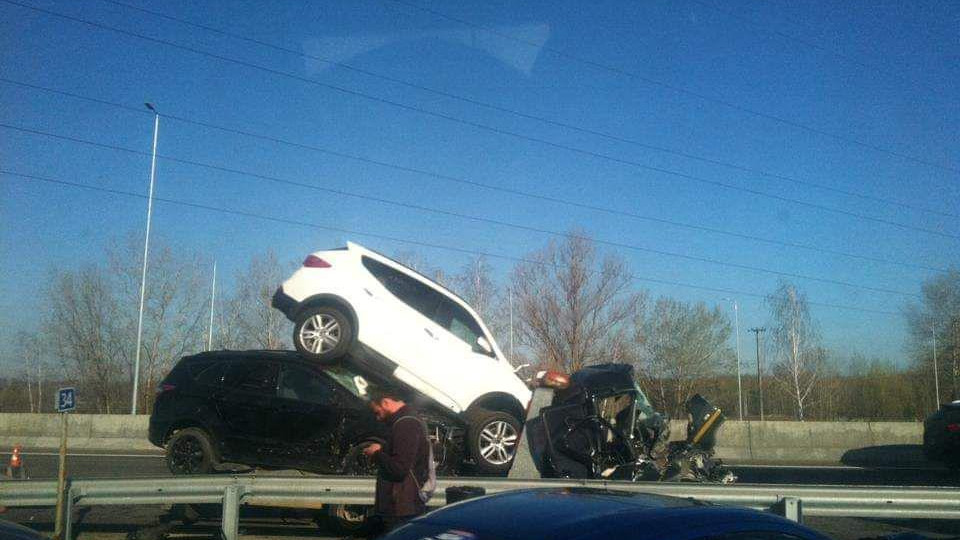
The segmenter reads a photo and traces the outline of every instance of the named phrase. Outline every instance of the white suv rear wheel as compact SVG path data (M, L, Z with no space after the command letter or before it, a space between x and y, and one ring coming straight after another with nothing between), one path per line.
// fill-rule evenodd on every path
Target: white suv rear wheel
M331 306L309 307L300 315L294 328L293 339L296 348L300 354L308 358L322 362L329 362L334 361L345 355L351 344L353 337L353 329L349 318L338 308Z

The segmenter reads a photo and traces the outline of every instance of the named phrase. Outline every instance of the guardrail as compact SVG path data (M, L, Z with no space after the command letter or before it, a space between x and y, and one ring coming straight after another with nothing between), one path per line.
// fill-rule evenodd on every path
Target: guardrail
M511 478L441 478L432 505L445 505L445 488L452 486L474 486L484 488L488 494L517 489L561 487L584 487L695 498L719 504L741 506L764 510L780 505L780 512L799 520L802 514L830 516L943 519L960 519L960 490L956 488L782 485L736 484L732 485L563 480L515 480ZM375 484L374 478L348 477L288 477L245 475L216 475L212 476L102 480L78 480L68 484L66 498L66 538L71 538L71 511L74 506L214 503L223 504L222 532L226 540L236 540L238 530L239 504L286 507L307 507L323 504L373 504ZM0 482L0 506L54 506L57 498L57 481L22 481L18 482Z

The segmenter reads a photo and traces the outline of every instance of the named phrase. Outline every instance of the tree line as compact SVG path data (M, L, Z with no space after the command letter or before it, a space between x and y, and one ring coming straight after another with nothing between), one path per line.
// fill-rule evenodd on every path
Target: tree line
M585 233L573 232L524 256L503 279L497 279L488 259L478 255L454 271L435 267L417 252L397 252L393 257L456 292L478 311L514 365L570 371L602 361L633 364L640 384L656 408L682 418L684 401L695 392L702 393L736 419L740 411L732 322L728 306L678 300L637 288L626 260L613 253L603 253ZM960 396L960 271L954 269L924 282L921 301L903 306L909 333L904 360L855 357L842 360L824 346L804 290L785 280L766 296L767 317L761 353L764 366L759 381L749 345L744 347L741 381L744 417L759 417L761 390L765 419L827 420L919 420L935 409L937 403ZM34 332L20 332L14 345L4 348L6 375L0 379L0 411L50 412L56 387L68 381L79 388L81 412L128 413L131 405L142 251L137 237L114 241L99 264L55 271L45 296L42 321ZM198 255L180 253L161 242L151 256L145 303L138 410L149 412L155 387L180 356L208 349L290 349L292 325L269 304L275 289L295 269L270 252L255 257L217 294L211 323L210 263ZM933 338L937 340L937 370L934 378Z

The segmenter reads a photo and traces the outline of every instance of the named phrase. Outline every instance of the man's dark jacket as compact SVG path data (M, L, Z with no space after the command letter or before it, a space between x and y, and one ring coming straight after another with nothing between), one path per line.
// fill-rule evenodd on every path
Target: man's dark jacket
M373 456L378 466L378 475L376 487L375 512L382 516L398 517L419 515L425 512L426 508L419 495L419 485L426 481L428 476L429 442L424 424L409 406L404 406L389 419L390 431L384 448Z

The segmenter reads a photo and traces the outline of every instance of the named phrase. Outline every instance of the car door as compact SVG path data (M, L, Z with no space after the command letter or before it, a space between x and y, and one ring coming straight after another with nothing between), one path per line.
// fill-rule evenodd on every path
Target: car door
M435 332L437 337L433 353L426 357L431 363L427 371L430 375L432 384L445 384L449 395L463 407L467 407L480 394L492 388L502 388L505 377L505 368L492 352L488 352L481 348L477 339L482 338L490 342L473 315L451 298L442 295L433 318Z
M275 427L279 416L274 407L278 367L276 362L251 359L243 359L231 363L226 373L222 384L214 398L217 404L217 411L225 427L225 442L231 454L239 457L250 463L265 464L272 464L276 461L272 456L275 450Z
M434 321L437 308L442 297L440 293L425 283L381 261L365 255L362 259L363 264L383 287L378 299L380 308L377 316L381 317L373 327L390 329L375 337L363 337L370 345L397 365L394 376L438 402L452 409L457 409L456 401L447 392L449 385L445 384L442 377L433 371L436 366L435 358L440 350L441 329Z
M278 445L282 450L278 457L283 466L328 473L338 470L340 461L342 432L344 421L344 406L348 397L332 380L314 369L294 364L281 366L276 403L279 414L276 426L276 434Z

